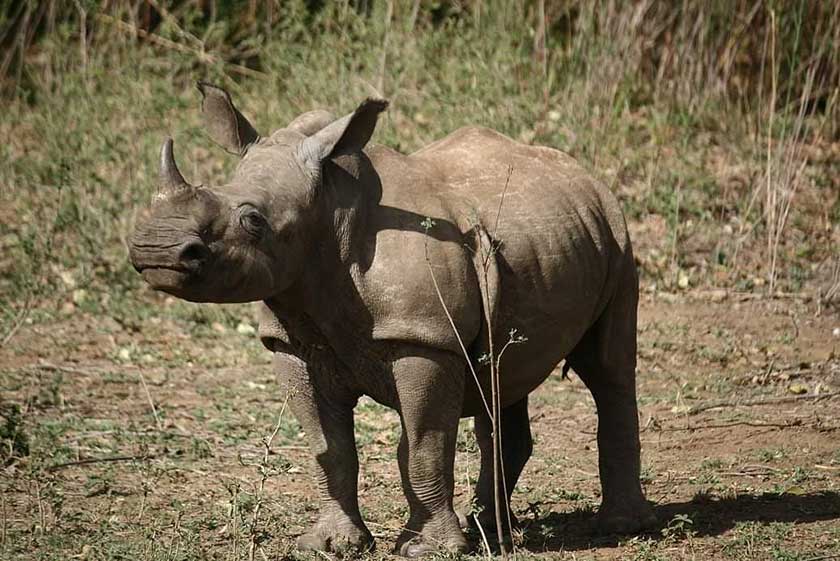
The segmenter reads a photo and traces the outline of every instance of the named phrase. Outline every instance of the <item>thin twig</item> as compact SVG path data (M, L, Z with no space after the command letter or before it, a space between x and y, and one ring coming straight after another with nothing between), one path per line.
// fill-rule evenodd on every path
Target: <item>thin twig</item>
M490 240L490 246L483 258L483 288L482 292L485 316L487 324L487 332L491 387L492 413L491 417L492 431L493 459L494 511L496 524L497 540L503 558L507 558L507 552L504 543L504 531L501 512L502 501L507 499L504 490L504 476L500 472L503 468L501 464L502 460L500 420L500 383L494 345L492 314L489 290L488 268L493 252L492 240ZM479 243L479 247L483 249L483 244Z
M512 524L508 499L508 493L502 451L500 378L499 373L501 358L508 346L512 343L514 331L497 358L495 350L493 315L492 304L490 300L489 269L501 243L496 241L503 204L514 166L508 165L506 180L501 194L492 236L478 225L477 229L479 242L478 248L482 253L482 281L481 290L487 330L488 348L491 383L491 395L493 403L491 420L492 426L494 502L494 511L499 549L503 558L507 558L507 548L504 542L504 530L501 509L504 502L506 521L512 540ZM487 239L487 248L482 243L482 231Z
M474 512L473 516L477 527L481 536L482 540L487 552L488 558L492 558L492 551L489 544L486 534L479 520L478 516Z
M0 348L4 347L14 336L25 321L29 314L31 309L31 303L32 299L30 295L25 301L23 307L14 321L13 325L0 343Z
M162 430L162 425L158 413L142 372L143 371L137 371L148 402L151 408L155 421L156 426L158 430Z
M506 179L504 187L502 192L500 201L494 225L493 236L490 240L495 239L498 234L498 230L499 226L501 213L504 201L509 185L513 169L513 166L509 164L508 166Z
M0 545L5 549L7 541L7 506L6 493L2 493L2 531L0 534Z
M739 401L737 400L729 400L715 401L696 405L690 408L685 414L692 415L711 409L728 407L749 406L776 404L813 400L818 401L825 399L829 399L840 395L840 391L822 394L815 394L781 397L756 399Z
M379 70L377 84L378 94L384 98L384 90L386 69L390 35L390 30L393 17L394 5L393 0L386 0L386 8L382 48L379 64Z
M469 354L442 295L428 253L428 245L427 240L424 244L424 256L433 284L436 294L461 349L475 382L480 396L488 416L492 417L492 413L482 388L475 369ZM428 231L432 224L425 222L424 227Z
M282 423L283 415L286 409L291 392L288 392L278 415L278 418L272 433L264 443L264 453L261 464L259 466L261 477L257 493L256 503L254 509L251 527L251 541L249 545L249 561L254 561L257 544L258 527L265 484L269 476L268 464L271 453L271 447L275 438L279 431Z

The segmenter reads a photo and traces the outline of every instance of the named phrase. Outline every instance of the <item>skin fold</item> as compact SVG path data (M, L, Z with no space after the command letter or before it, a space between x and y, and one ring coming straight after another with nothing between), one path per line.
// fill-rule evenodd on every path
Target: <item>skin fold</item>
M523 339L507 347L500 363L502 457L508 500L532 451L527 397L564 359L593 393L598 412L598 445L603 498L596 520L605 532L636 532L655 523L641 488L635 377L638 279L624 218L614 195L566 154L549 148L523 145L486 128L465 127L409 156L369 142L386 101L370 99L339 120L325 110L306 113L264 138L234 106L227 91L201 82L202 112L208 133L223 149L242 158L228 184L211 187L189 185L175 166L171 139L161 149L160 191L128 240L130 260L153 288L196 302L260 302L260 337L273 356L280 385L306 434L315 459L321 501L319 518L297 542L302 549L341 552L370 549L374 541L359 512L357 489L359 463L353 434L353 408L363 394L399 412L402 431L397 457L410 514L395 550L410 557L442 550L465 551L468 547L453 505L455 445L459 418L473 416L482 462L475 492L482 527L495 529L492 428L481 394L490 395L490 371L478 358L488 352L488 335L494 336L496 354L514 333ZM477 370L477 382L468 368L458 335Z

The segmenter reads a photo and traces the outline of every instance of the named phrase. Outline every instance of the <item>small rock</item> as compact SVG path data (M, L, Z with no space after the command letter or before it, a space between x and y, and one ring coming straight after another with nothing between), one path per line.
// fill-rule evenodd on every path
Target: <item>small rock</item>
M73 291L72 298L74 304L79 305L83 304L87 299L87 291L83 289L77 289Z
M798 395L804 394L808 393L808 389L805 385L796 383L798 384L792 384L788 387L788 391L793 394Z
M690 283L688 275L684 272L680 271L678 275L678 280L677 285L682 289L688 288Z
M836 338L840 338L840 327L835 327L832 332L832 336Z
M76 282L74 277L71 271L63 270L58 274L61 280L68 289L74 289L76 286Z
M219 322L213 322L210 327L214 331L218 333L225 333L226 331L226 327L222 324Z
M252 335L257 332L254 327L244 322L242 322L237 325L236 329L237 333L244 335Z
M709 297L711 301L717 303L722 302L727 299L728 295L726 290L720 289L716 289L709 292Z
M679 299L677 294L669 292L657 292L657 298L667 303L676 303Z
M784 490L784 494L795 495L805 495L806 493L805 489L801 486L797 485L794 485Z
M81 551L77 554L69 556L72 559L78 559L83 561L89 559L92 551L91 545L87 544L82 546Z
M127 361L131 359L131 352L129 348L123 347L118 352L118 358L123 361Z

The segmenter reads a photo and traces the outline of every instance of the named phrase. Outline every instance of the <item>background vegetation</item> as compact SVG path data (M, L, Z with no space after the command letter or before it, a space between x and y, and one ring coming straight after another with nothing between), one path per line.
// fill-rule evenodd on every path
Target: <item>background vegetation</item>
M213 80L231 89L247 115L265 132L316 106L345 111L372 92L393 100L376 140L409 152L466 124L483 124L525 141L558 147L578 158L617 190L637 231L639 258L646 281L662 288L697 286L798 291L815 279L811 292L830 292L840 219L838 140L840 133L840 7L831 1L601 2L303 2L136 1L6 2L0 4L0 33L3 104L1 161L0 288L4 334L30 308L54 313L69 303L125 315L124 303L136 301L140 281L128 265L123 241L136 211L154 190L156 152L163 136L174 134L183 168L195 182L219 182L232 162L212 146L197 126L197 79Z
M0 188L0 348L11 344L20 330L99 319L136 332L161 316L202 335L234 328L248 334L250 311L242 306L195 306L149 292L128 263L124 241L136 214L155 190L157 152L164 136L174 136L182 170L193 183L221 182L235 162L210 143L198 124L196 80L207 80L227 86L246 115L264 132L282 126L303 111L321 107L344 113L366 95L382 95L393 102L374 140L410 152L466 124L487 125L524 142L553 146L570 153L610 185L622 200L630 225L646 292L747 292L763 296L808 298L824 310L840 303L840 4L832 1L721 0L676 2L600 0L343 1L95 0L0 1ZM31 439L19 432L21 410L6 404L0 425L7 461L47 450L49 430ZM38 394L43 403L59 403L59 392L46 385ZM113 360L133 360L133 347Z

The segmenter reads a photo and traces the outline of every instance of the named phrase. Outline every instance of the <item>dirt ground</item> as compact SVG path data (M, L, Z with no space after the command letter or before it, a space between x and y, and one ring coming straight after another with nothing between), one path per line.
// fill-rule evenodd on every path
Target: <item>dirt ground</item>
M0 379L4 401L21 403L20 425L30 452L2 469L2 559L295 559L294 540L314 518L317 506L310 459L301 433L274 384L269 359L246 322L238 326L200 325L152 316L121 324L104 315L57 313L55 321L26 324L0 352ZM517 556L551 559L741 559L812 560L840 558L840 317L802 298L768 299L722 292L644 293L641 304L638 382L641 412L644 486L662 525L657 531L639 537L594 535L589 523L599 501L594 405L589 394L575 376L563 381L558 372L532 396L530 411L536 446L513 500L524 529L517 537ZM396 414L368 400L358 407L357 430L362 469L360 490L363 512L378 542L374 558L387 557L406 515L395 458L399 430ZM477 470L477 451L467 421L463 421L456 467L458 504L467 504Z

